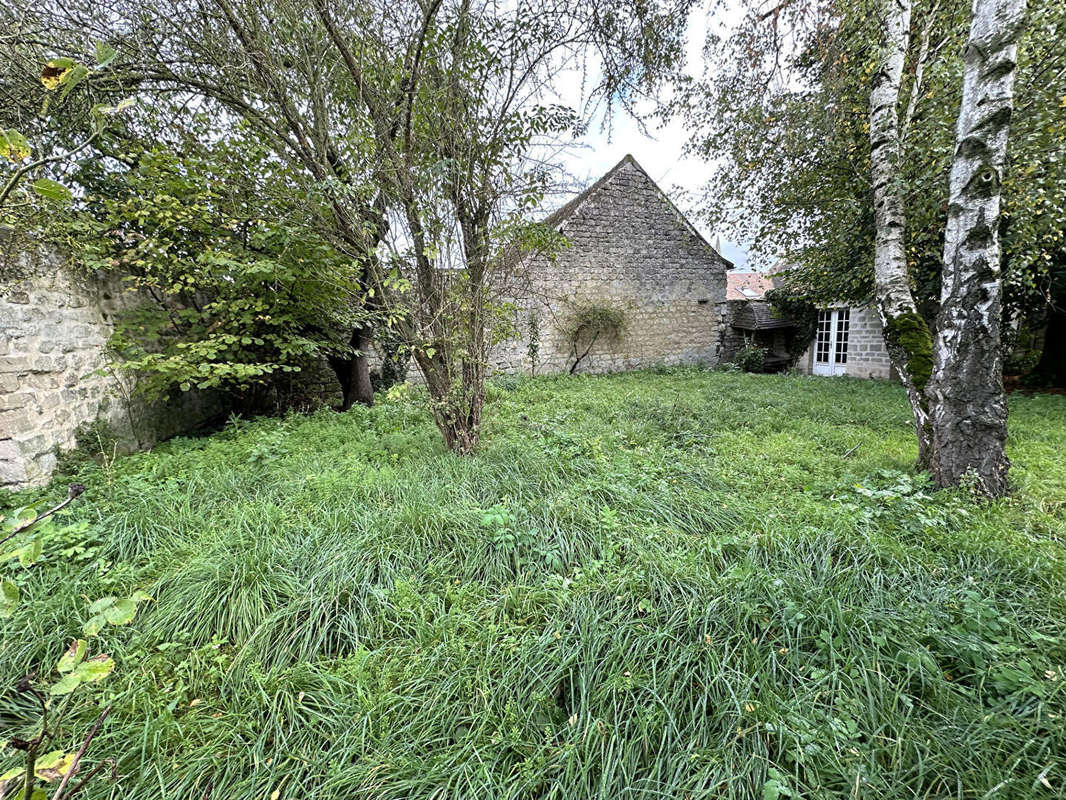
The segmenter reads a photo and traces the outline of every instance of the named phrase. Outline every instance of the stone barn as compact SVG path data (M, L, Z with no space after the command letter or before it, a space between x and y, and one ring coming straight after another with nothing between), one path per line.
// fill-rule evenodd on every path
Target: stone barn
M527 256L518 266L516 298L518 338L498 345L491 356L495 370L519 372L607 372L659 365L717 364L719 337L718 305L725 298L727 270L733 266L710 245L630 154L597 181L543 221L567 238L569 245L551 259L539 254ZM536 364L531 357L530 339L537 340ZM603 320L620 325L602 326Z

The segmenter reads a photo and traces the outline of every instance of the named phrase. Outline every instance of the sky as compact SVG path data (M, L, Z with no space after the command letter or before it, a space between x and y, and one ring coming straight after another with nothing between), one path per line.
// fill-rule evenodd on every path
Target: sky
M713 173L715 165L697 158L684 157L683 149L690 136L682 120L675 120L662 128L642 130L641 125L620 108L615 108L610 127L604 125L602 116L594 122L576 147L562 154L561 161L583 187L596 180L629 153L664 190L713 246L721 239L721 254L739 268L747 268L747 251L743 244L729 241L723 232L711 230L692 212L692 204L685 194L696 195ZM716 9L715 18L710 20L706 8L697 8L690 18L686 36L686 66L691 75L702 73L702 50L709 24L725 27L732 25L738 14L736 4L730 3L724 10ZM563 99L572 101L563 91Z

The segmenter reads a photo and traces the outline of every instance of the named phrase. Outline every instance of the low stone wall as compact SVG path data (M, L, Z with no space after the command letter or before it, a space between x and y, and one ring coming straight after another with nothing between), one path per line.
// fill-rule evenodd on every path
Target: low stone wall
M106 350L116 314L138 302L114 278L78 276L53 252L23 248L0 256L0 486L14 489L47 483L59 451L75 447L78 427L101 419L117 437L119 450L130 451L195 428L222 410L220 399L187 392L178 402L150 407L133 396L129 382L109 368Z

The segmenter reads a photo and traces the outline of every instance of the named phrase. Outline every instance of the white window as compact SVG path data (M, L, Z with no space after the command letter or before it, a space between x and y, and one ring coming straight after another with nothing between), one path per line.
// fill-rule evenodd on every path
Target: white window
M850 317L850 308L835 309L819 311L815 339L813 374L833 376L846 374Z

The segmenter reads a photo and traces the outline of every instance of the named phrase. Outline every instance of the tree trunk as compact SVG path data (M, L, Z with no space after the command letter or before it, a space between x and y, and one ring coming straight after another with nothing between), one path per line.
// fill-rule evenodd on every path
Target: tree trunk
M367 406L374 406L374 393L370 378L368 353L371 341L370 330L364 327L354 327L349 342L353 355L349 358L334 356L328 357L328 363L335 373L342 388L342 410L347 411L357 402Z
M438 351L430 358L424 350L415 352L415 360L423 376L431 400L430 404L434 419L449 449L461 455L474 453L479 443L484 397L482 374L480 381L473 381L469 375L453 377L449 370L448 357ZM462 365L459 370L464 374L468 366Z
M956 147L951 169L940 308L934 352L934 368L928 391L932 409L934 479L941 486L957 485L963 479L975 480L980 491L995 498L1007 492L1008 459L1006 455L1007 405L1002 383L1000 251L999 247L1000 197L1012 105L1017 46L1024 24L1025 0L973 0L969 42L964 53L962 99L956 132Z
M1048 313L1043 346L1039 361L1027 377L1026 384L1059 388L1066 387L1066 309L1059 302L1066 302L1066 298L1053 298L1053 303Z
M891 360L906 389L914 417L921 467L928 467L931 441L929 418L924 391L932 367L931 336L925 321L918 312L911 290L905 247L905 212L899 179L901 156L900 123L898 109L905 58L908 47L911 12L911 0L886 0L882 24L883 42L876 70L872 78L870 104L871 171L875 217L874 275L878 307Z
M374 405L374 393L370 378L369 361L369 351L371 344L370 330L361 326L354 328L351 341L354 352L351 365L351 396L350 401L346 401L346 409L356 402L369 407Z

